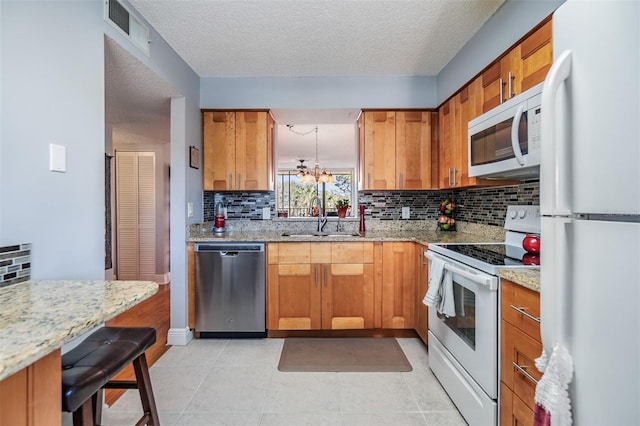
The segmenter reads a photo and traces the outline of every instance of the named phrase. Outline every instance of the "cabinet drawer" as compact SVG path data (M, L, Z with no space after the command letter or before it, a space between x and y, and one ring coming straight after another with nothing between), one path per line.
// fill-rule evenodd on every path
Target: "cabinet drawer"
M504 320L502 322L502 333L503 339L502 346L501 369L503 374L502 381L533 411L535 388L536 382L540 379L542 375L535 366L534 360L541 355L542 347L541 343L533 339Z
M541 341L539 320L540 316L540 298L539 293L513 283L507 280L501 279L501 305L502 319L508 322L532 338L539 342Z
M501 383L500 410L500 426L529 426L533 425L533 410L515 395L511 391L504 383Z

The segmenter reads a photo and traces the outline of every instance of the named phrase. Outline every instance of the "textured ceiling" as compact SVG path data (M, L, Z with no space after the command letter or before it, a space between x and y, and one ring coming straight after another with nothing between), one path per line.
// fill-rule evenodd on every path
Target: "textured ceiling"
M500 6L505 0L210 0L129 0L136 9L201 77L260 77L387 76L436 76L442 69Z

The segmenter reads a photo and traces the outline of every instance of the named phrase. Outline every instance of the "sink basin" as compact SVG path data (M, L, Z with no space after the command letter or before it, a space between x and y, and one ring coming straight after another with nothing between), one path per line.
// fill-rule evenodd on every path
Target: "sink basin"
M358 232L321 232L314 231L310 232L283 232L282 235L284 237L359 237L362 235Z

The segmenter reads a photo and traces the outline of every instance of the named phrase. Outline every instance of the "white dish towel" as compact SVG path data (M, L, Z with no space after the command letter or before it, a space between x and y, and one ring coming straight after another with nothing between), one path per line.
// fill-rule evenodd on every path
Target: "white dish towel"
M435 257L431 262L429 270L428 290L423 299L423 304L435 308L438 313L446 315L448 317L454 317L456 314L451 273L444 268L446 262Z

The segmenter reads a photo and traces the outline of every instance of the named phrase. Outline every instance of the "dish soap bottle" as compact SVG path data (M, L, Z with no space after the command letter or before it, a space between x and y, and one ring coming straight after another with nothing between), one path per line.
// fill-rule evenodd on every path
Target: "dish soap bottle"
M359 207L360 217L359 232L363 233L364 231L365 233L365 219L364 215L365 207L364 205L360 205Z

